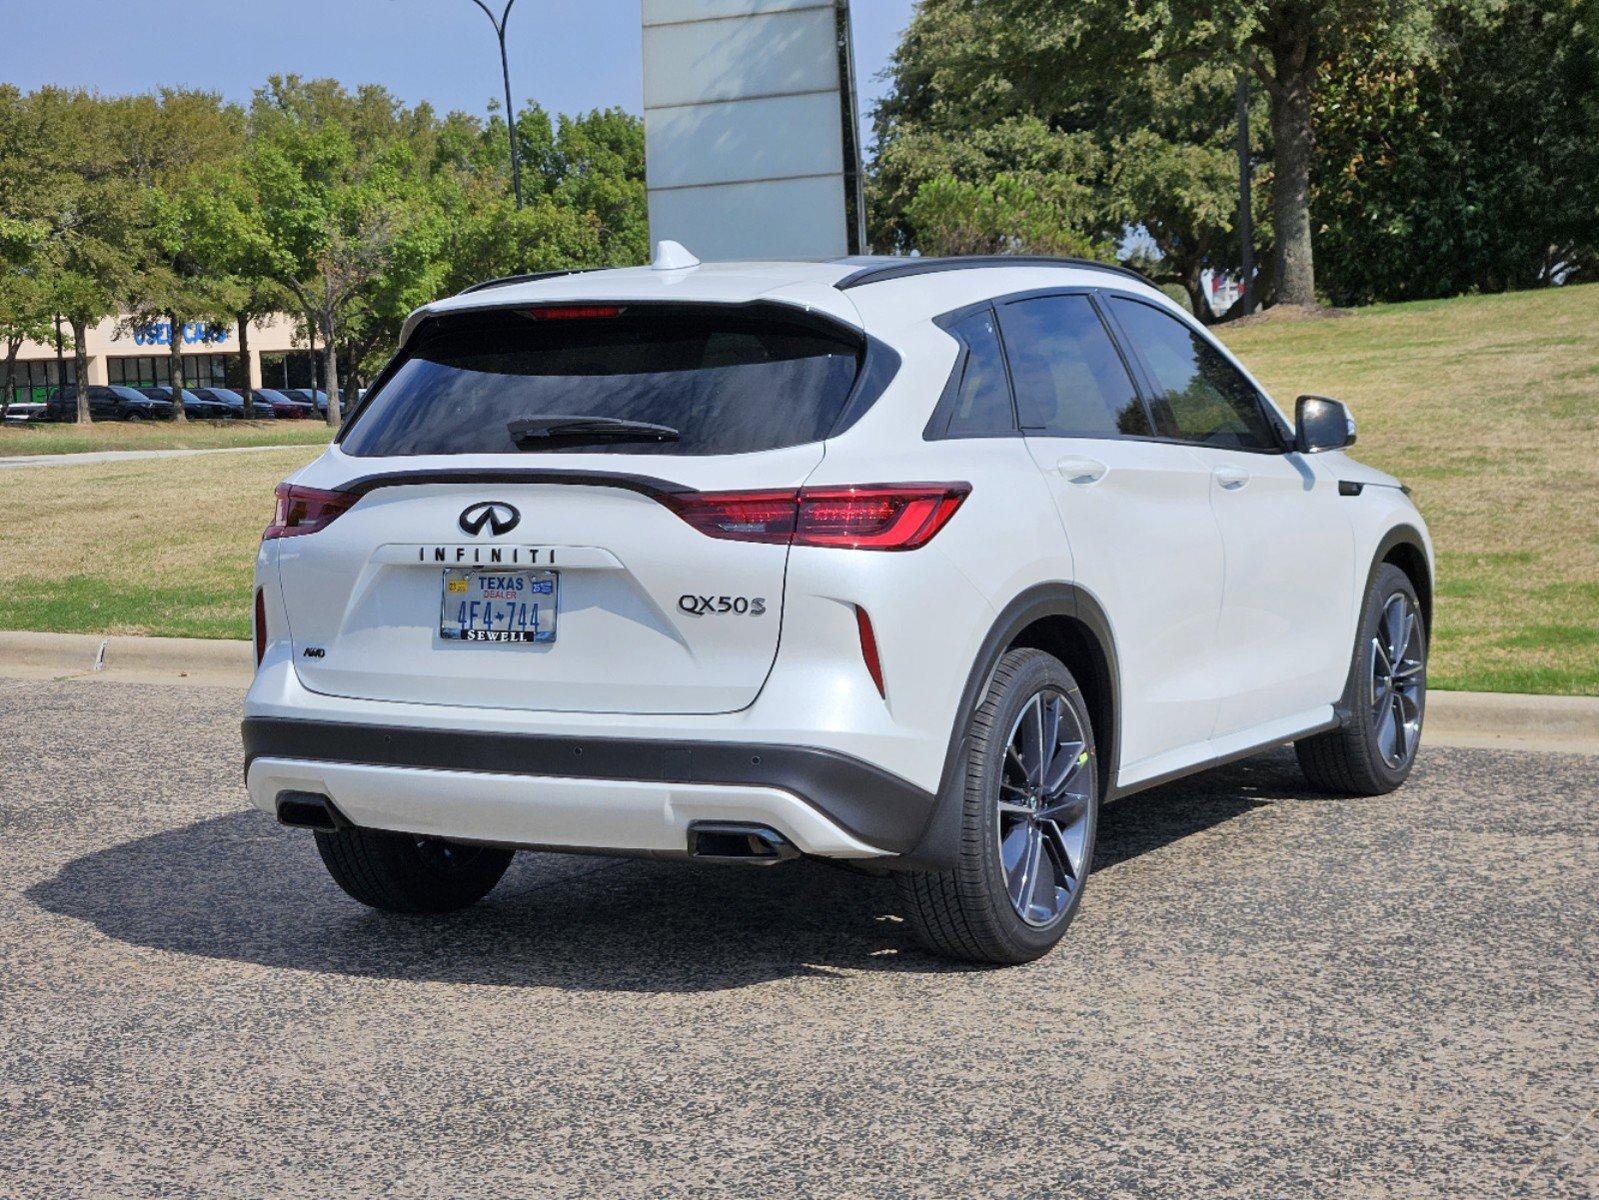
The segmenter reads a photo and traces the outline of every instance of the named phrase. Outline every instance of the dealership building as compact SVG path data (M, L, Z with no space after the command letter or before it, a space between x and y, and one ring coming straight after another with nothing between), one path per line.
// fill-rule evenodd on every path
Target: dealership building
M296 339L295 321L281 314L250 323L248 334L249 356L240 355L237 326L188 323L181 331L185 386L242 387L247 379L252 387L310 387L320 374L309 347ZM105 319L86 333L87 383L145 387L169 385L170 322L147 323L124 317ZM23 342L16 365L11 402L44 401L51 387L75 382L76 370L69 329L64 325L60 352L54 342Z

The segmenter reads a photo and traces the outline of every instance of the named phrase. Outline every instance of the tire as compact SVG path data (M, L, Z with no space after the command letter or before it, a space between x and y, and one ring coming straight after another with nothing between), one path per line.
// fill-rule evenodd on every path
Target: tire
M443 913L466 907L485 897L501 879L513 857L513 850L358 828L332 832L316 831L315 837L319 853L332 878L352 898L375 909L397 913Z
M1304 775L1313 786L1332 793L1356 796L1372 796L1390 793L1406 780L1415 762L1425 708L1427 631L1414 585L1401 569L1385 562L1376 570L1364 604L1351 675L1348 722L1342 728L1296 741L1295 750ZM1383 690L1384 669L1392 650L1389 616L1396 607L1413 617L1407 641L1400 646L1401 672L1385 677L1402 681ZM1390 732L1396 728L1403 746L1397 757L1389 751L1395 744Z
M983 698L969 720L961 834L958 862L953 870L903 872L895 878L907 918L920 943L936 954L959 960L1008 966L1039 959L1059 942L1077 911L1091 864L1099 801L1097 755L1086 705L1072 675L1060 661L1037 649L1014 649L1002 655ZM1022 757L1008 753L1013 741L1027 751L1025 720L1032 722L1036 711L1039 722L1058 721L1055 751L1041 757L1041 795L1024 795L1034 785L1035 773ZM1036 859L1019 857L1019 844L1031 854L1033 831L1038 830ZM1036 861L1037 870L1028 881L1026 864ZM1041 723L1038 745L1050 741ZM1012 900L1020 878L1023 899ZM1049 778L1060 775L1060 787L1051 788Z

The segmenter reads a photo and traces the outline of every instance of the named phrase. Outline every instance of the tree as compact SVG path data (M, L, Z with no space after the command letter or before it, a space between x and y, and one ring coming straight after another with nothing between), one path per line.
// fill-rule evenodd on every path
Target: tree
M596 265L637 265L649 260L649 242L644 169L644 133L642 120L616 107L576 116L559 115L547 152L533 163L542 176L544 192L557 208L580 214L592 214L598 228L599 252ZM521 114L521 126L543 116L542 110L535 104Z
M1166 277L1196 292L1199 273L1232 238L1231 149L1234 78L1244 70L1261 82L1270 126L1269 232L1273 239L1272 275L1279 303L1316 303L1309 203L1314 99L1322 75L1375 46L1401 58L1423 59L1434 47L1435 0L1086 0L1068 6L1053 0L925 0L893 62L894 90L878 112L885 175L903 171L895 153L918 150L914 140L896 146L904 134L933 129L965 157L967 144L1023 115L1035 116L1061 137L1088 132L1104 146L1108 173L1092 184L1105 198L1103 213L1145 226L1170 264ZM890 212L904 212L905 200L890 197ZM1496 0L1450 0L1457 5L1489 5Z
M41 254L49 232L42 222L17 220L0 215L0 341L4 354L3 374L0 378L0 422L4 421L14 397L15 365L22 343L27 340L43 341L50 336L50 311L48 292L39 277Z
M1322 74L1377 45L1397 57L1420 58L1432 52L1437 0L1172 0L1086 0L1073 10L1081 22L1082 44L1095 48L1088 69L1116 77L1124 72L1117 60L1124 54L1177 71L1214 69L1218 64L1234 64L1257 77L1267 93L1272 147L1271 197L1276 302L1306 306L1317 303L1310 205L1314 102ZM1044 0L1009 0L1036 17Z
M430 267L426 194L419 184L416 157L403 132L411 117L382 89L363 88L352 97L330 81L301 82L293 77L274 77L252 105L252 139L245 170L257 196L267 274L281 285L321 338L329 425L341 423L338 348L364 292L381 286L404 290L408 279Z
M1094 52L1120 56L1125 69L1119 76L1083 69L1082 26L1066 8L1021 15L1005 4L950 0L924 0L890 66L893 86L875 111L878 148L870 190L873 241L883 249L943 252L969 247L1084 253L1110 259L1129 226L1146 231L1158 253L1141 263L1160 282L1184 286L1197 315L1208 314L1200 279L1206 268L1234 263L1235 154L1232 139L1234 73L1219 66L1181 72L1115 47ZM970 240L970 219L1011 226L1004 237ZM1034 198L1020 208L983 193L993 188Z
M1375 45L1326 79L1317 108L1316 184L1312 196L1320 229L1323 286L1336 304L1446 296L1471 289L1488 291L1550 285L1599 266L1599 4L1594 0L1522 0L1490 13L1450 6L1436 14L1439 48L1431 59L1409 62Z
M186 383L182 350L190 323L198 325L206 337L237 306L217 243L199 236L214 206L208 165L236 157L242 143L242 113L207 92L165 90L158 97L138 96L121 102L119 127L131 173L146 206L138 277L130 306L136 320L155 325L165 318L174 419L186 420L182 399Z
M67 319L73 334L78 423L90 423L87 384L87 329L120 311L137 278L139 232L144 214L139 189L128 186L129 161L118 128L125 102L104 100L85 92L44 87L30 97L41 147L34 162L26 168L29 177L23 189L22 215L41 222L50 230L44 254L49 307Z

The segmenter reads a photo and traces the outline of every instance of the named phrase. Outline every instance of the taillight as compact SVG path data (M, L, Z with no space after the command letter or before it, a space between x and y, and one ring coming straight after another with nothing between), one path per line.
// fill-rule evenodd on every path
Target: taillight
M805 489L801 494L795 544L886 550L910 550L924 545L946 524L970 492L969 484L951 484Z
M357 494L311 488L284 483L275 488L276 507L272 523L263 532L263 540L298 536L316 532L324 528L353 505L359 498Z
M665 502L682 518L706 535L723 539L823 547L883 550L911 550L926 544L949 521L971 490L967 483L932 484L877 485L739 492L716 492L665 496Z
M794 535L800 493L795 489L777 491L693 493L685 495L665 494L662 500L684 520L708 536L731 540L776 543L789 543Z
M263 660L267 642L267 632L263 589L258 587L255 592L254 607L254 625L253 630L256 665L260 666Z

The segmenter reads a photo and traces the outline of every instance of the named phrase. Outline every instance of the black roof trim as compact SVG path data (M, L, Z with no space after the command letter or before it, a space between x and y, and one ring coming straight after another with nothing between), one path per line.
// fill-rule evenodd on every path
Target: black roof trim
M1141 273L1130 268L1081 258L1025 255L983 255L979 256L905 258L868 266L849 275L835 284L836 289L843 290L884 281L955 270L998 267L1056 266L1097 270L1121 275L1153 287L1151 281Z
M459 291L456 295L464 295L500 287L584 273L605 268L572 268L520 274L491 279L473 284Z

